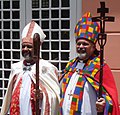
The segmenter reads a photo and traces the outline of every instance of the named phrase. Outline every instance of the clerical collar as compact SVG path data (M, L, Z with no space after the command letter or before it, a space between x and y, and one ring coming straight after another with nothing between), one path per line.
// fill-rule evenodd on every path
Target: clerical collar
M83 68L85 64L83 61L81 61L77 63L76 69L79 70L83 69Z
M33 60L30 62L29 63L25 60L24 59L23 63L25 66L29 66L34 64L35 62Z

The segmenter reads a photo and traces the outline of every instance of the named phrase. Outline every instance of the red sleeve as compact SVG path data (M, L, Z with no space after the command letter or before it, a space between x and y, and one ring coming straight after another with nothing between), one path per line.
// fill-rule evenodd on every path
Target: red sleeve
M110 69L108 65L106 63L103 69L103 84L102 84L107 91L111 98L112 98L113 104L113 110L112 115L120 115L120 113L118 101L118 95L116 85L114 79L114 78ZM98 81L99 77L99 71L96 75L96 78Z

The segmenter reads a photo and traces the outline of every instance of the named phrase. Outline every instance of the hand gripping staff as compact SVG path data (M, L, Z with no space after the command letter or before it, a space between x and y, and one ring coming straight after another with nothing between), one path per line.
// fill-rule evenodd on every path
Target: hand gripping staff
M109 8L105 8L105 2L100 2L101 8L97 8L97 13L100 13L100 16L96 17L93 17L92 20L94 22L100 22L100 34L98 36L98 43L100 47L100 69L99 84L99 98L102 97L102 89L103 75L103 69L104 55L104 47L106 43L107 39L105 38L107 38L107 34L105 34L105 22L114 22L114 17L109 16L105 16L105 14L109 12ZM98 115L102 115L102 113L98 113Z

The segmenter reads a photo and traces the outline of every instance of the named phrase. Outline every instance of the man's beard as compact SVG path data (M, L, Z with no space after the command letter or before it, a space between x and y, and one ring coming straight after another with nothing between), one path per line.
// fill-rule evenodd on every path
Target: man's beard
M85 53L78 53L78 56L80 60L82 60L86 59L87 55L86 51Z
M27 50L29 51L22 51L22 55L25 59L26 60L30 60L32 58L32 54L31 51Z

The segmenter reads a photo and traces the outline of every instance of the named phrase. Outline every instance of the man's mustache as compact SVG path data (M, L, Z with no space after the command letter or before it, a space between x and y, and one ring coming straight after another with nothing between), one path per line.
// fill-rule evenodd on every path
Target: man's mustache
M29 50L25 51L27 50L22 50L22 53L23 57L28 56L26 55L31 55L31 51Z
M77 48L77 51L80 53L85 53L86 52L86 48Z

